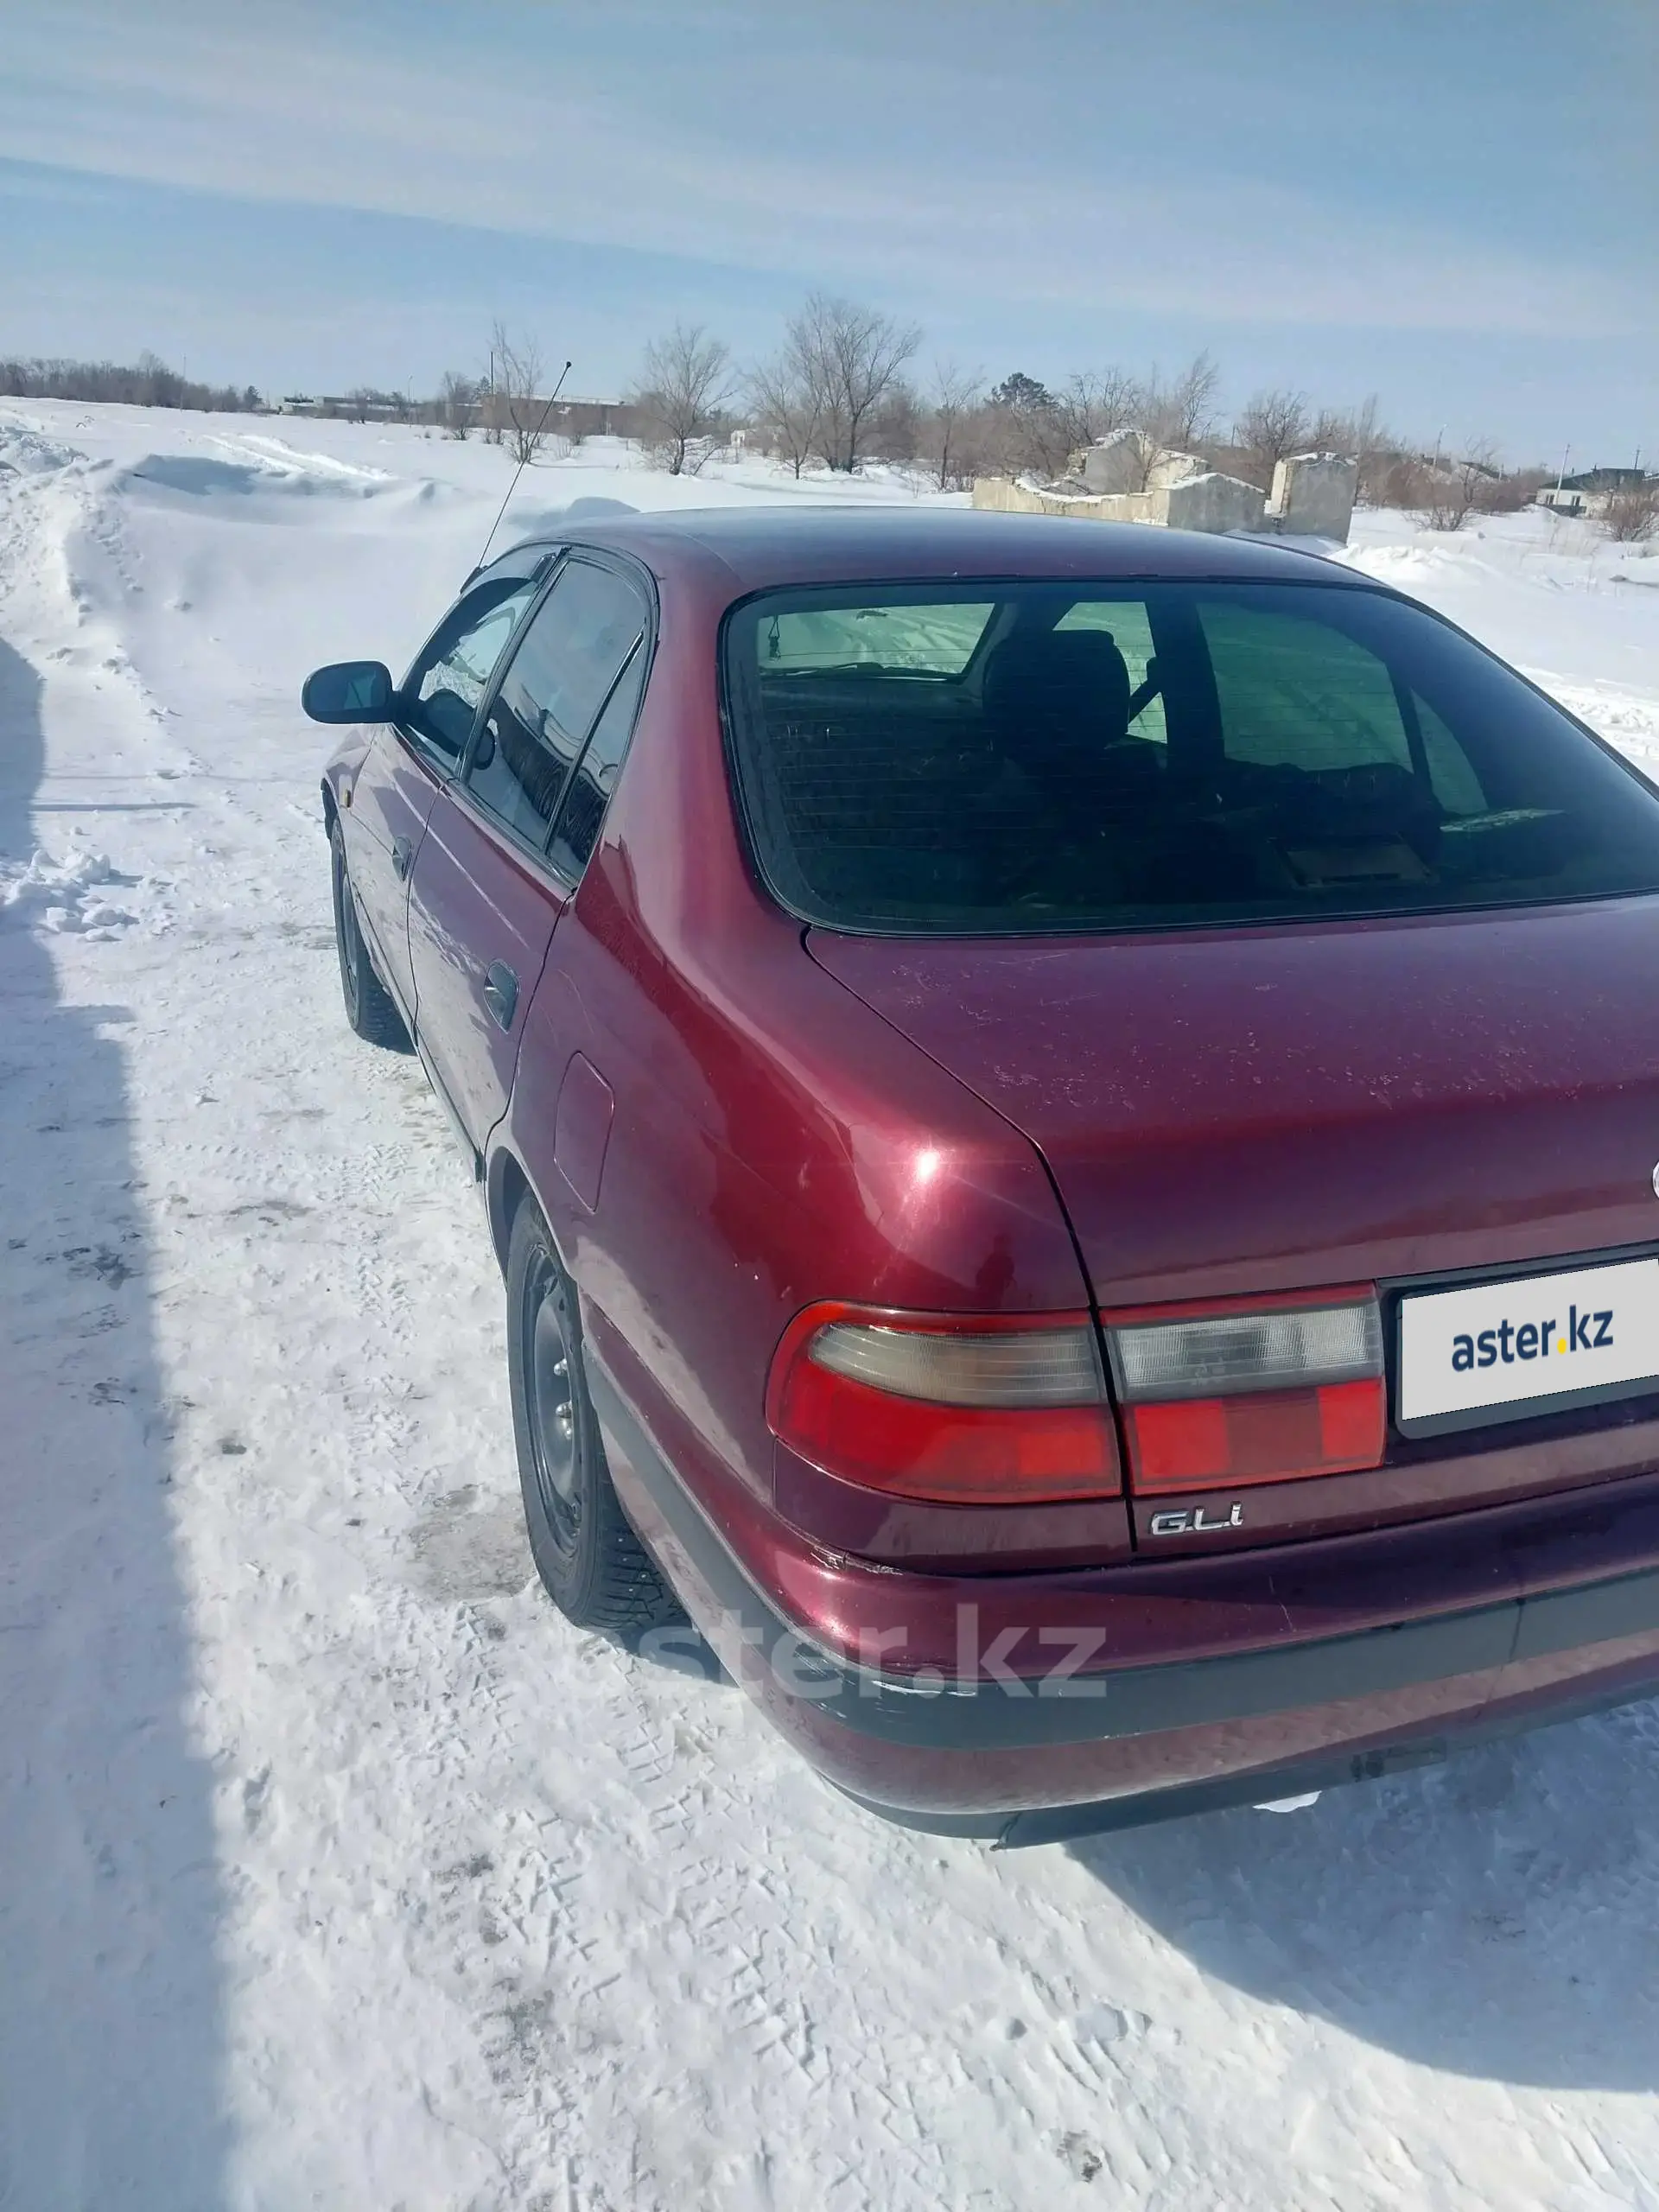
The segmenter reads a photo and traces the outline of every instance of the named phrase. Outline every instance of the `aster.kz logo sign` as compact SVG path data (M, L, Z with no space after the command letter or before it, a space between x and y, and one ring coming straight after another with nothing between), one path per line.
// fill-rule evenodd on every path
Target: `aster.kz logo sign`
M1407 1297L1402 1304L1399 1418L1405 1424L1492 1408L1509 1419L1525 1414L1528 1401L1652 1379L1659 1389L1659 1260L1651 1258Z

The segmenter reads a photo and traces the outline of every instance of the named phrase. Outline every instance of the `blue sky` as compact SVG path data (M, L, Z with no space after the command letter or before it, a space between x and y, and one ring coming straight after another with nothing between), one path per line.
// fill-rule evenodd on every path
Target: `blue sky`
M1388 419L1426 439L1495 435L1516 461L1558 450L1623 459L1640 442L1658 456L1659 8L1648 0L781 0L680 5L289 0L0 0L0 351L131 356L148 346L200 374L291 391L374 383L431 389L444 367L479 365L494 315L533 333L585 393L620 389L647 338L677 316L705 322L747 358L774 345L788 310L815 283L876 302L925 326L920 372L944 358L995 376L1176 363L1203 345L1221 362L1229 404L1264 384L1292 384L1334 404L1378 392Z

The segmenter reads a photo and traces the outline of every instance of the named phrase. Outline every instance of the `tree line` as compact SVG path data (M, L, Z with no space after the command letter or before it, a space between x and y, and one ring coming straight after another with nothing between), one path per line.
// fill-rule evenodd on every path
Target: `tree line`
M1144 486L1160 454L1174 449L1268 491L1277 462L1299 451L1334 451L1356 461L1362 502L1420 512L1433 529L1457 530L1471 516L1518 510L1551 478L1546 468L1503 469L1491 441L1479 438L1452 453L1426 454L1383 423L1375 396L1351 408L1320 405L1300 389L1262 387L1229 417L1220 405L1221 371L1207 351L1171 372L1108 366L1049 385L1019 369L990 384L983 372L944 359L917 374L923 335L918 326L836 295L814 291L787 321L777 352L747 365L704 324L678 322L648 343L621 405L620 426L672 474L695 473L741 429L750 448L772 454L798 478L813 467L847 474L879 461L920 470L941 490L959 490L995 474L1062 481L1077 454L1104 438L1117 442L1131 487ZM330 407L359 420L375 413L442 428L456 438L479 432L527 462L561 425L548 399L555 384L538 346L496 322L483 373L447 371L435 397L418 401L363 385ZM194 382L148 352L134 365L59 359L0 359L0 396L220 411L258 411L264 404L257 390ZM1602 519L1612 536L1638 539L1659 531L1659 482L1620 492Z
M736 425L800 475L811 466L847 472L875 459L923 467L939 489L966 489L977 476L1004 474L1062 481L1078 454L1103 439L1116 441L1129 488L1145 488L1161 454L1184 451L1268 492L1278 462L1300 451L1336 452L1357 461L1361 499L1421 512L1436 529L1458 529L1471 514L1518 510L1548 478L1544 468L1503 471L1491 441L1480 438L1454 454L1424 454L1383 423L1376 397L1348 409L1318 404L1302 391L1274 386L1255 391L1230 418L1221 411L1219 366L1206 351L1172 372L1107 366L1052 386L1020 370L991 385L982 372L939 360L919 379L912 372L923 340L918 327L845 299L814 292L787 324L776 354L745 368L705 326L680 322L647 346L630 396L663 465L676 474L697 467Z
M115 404L216 412L260 412L265 404L256 387L218 386L191 379L147 351L132 365L51 358L0 358L0 397L61 399L81 403Z

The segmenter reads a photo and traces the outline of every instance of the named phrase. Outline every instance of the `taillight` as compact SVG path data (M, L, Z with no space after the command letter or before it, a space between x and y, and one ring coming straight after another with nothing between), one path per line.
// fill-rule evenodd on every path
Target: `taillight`
M1367 1286L1249 1304L1232 1300L1207 1308L1147 1309L1103 1317L1134 1488L1142 1494L1211 1488L1355 1471L1380 1464L1385 1445L1386 1410L1381 1320L1375 1292Z
M912 1497L967 1504L1004 1504L1117 1495L1121 1489L1119 1461L1094 1326L1087 1315L1005 1318L888 1313L828 1304L807 1309L787 1329L773 1361L766 1413L774 1435L803 1459L852 1484Z

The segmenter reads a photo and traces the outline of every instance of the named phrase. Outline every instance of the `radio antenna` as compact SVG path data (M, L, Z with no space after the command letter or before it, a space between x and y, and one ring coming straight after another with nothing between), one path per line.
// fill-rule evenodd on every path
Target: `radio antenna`
M572 361L567 359L557 380L543 407L534 434L524 444L523 453L475 565L474 572L482 567L491 545L531 454L538 444L547 419L572 365Z

